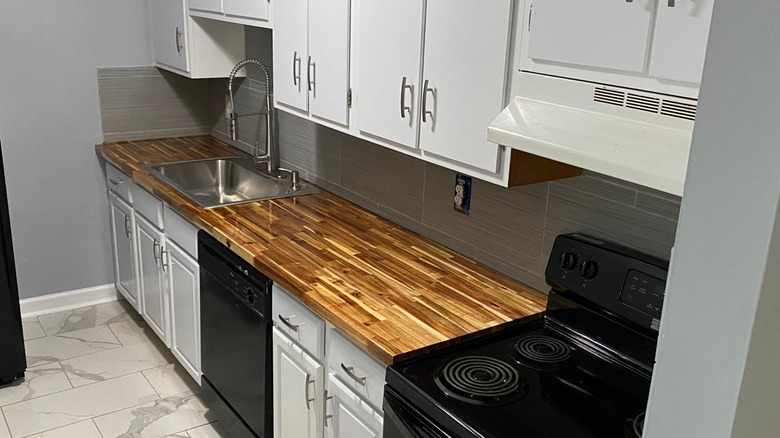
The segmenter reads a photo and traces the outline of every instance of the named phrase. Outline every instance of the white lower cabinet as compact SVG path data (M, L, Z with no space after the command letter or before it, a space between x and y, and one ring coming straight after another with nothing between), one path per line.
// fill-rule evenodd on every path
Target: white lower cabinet
M350 389L334 374L330 372L328 380L328 388L326 392L326 416L325 424L326 438L378 438L382 436L383 416L367 403L356 393Z
M135 261L136 257L135 228L135 219L133 209L112 191L109 198L110 204L111 234L115 279L115 283L119 291L136 310L141 311L141 302L139 296Z
M170 337L170 348L174 355L196 381L200 382L200 290L199 265L197 261L170 239L167 243L168 265L168 289L170 293L170 314L171 318Z
M275 326L273 330L274 428L274 438L378 438L382 436L383 415L377 406L381 406L385 367L345 338L332 327L327 328L325 321L277 285L273 286L272 304Z
M136 213L136 233L137 239L140 294L142 298L142 316L160 338L165 342L166 346L170 346L170 341L168 327L168 319L169 307L166 282L164 276L167 269L165 259L165 235L144 217Z
M200 384L200 288L199 265L197 259L197 236L198 228L172 210L115 168L107 164L107 183L110 187L109 196L113 258L117 288L127 300L142 316L156 334L160 337L191 376ZM132 207L127 201L133 199Z
M273 333L274 428L274 438L319 438L323 436L324 366L306 352L274 326Z

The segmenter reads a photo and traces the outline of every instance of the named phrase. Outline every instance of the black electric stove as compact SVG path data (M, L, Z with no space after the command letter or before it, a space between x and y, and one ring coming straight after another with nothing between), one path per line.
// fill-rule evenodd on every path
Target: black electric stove
M388 368L385 395L384 438L491 437L567 437L635 438L641 435L655 354L658 328L667 271L666 262L611 244L571 233L556 238L546 273L547 282L552 286L545 313L509 323L506 329Z

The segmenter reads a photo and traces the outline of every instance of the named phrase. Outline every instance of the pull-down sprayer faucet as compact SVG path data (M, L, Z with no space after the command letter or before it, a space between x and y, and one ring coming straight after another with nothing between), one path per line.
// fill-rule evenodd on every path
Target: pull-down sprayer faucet
M228 129L233 141L238 141L237 122L239 117L257 114L264 114L266 117L266 151L264 155L260 155L260 148L259 141L255 141L255 165L262 163L266 163L266 171L272 174L276 174L279 169L279 148L275 133L275 127L276 119L274 110L271 78L268 70L261 62L254 59L245 59L236 64L231 71L229 75L228 88L230 103L230 112L228 115ZM233 81L235 76L239 70L249 64L254 64L261 68L265 76L266 88L266 110L260 113L246 114L236 114L233 98Z

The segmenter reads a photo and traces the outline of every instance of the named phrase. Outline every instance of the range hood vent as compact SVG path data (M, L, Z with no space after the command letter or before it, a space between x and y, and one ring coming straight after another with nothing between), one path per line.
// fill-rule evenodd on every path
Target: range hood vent
M697 109L697 100L592 83L520 71L515 87L517 96L493 121L488 130L488 140L505 146L677 195L682 195L692 132Z
M695 103L687 103L667 97L660 97L632 92L627 92L604 86L594 86L593 101L595 102L653 113L661 114L661 115L694 121L696 116L697 106Z

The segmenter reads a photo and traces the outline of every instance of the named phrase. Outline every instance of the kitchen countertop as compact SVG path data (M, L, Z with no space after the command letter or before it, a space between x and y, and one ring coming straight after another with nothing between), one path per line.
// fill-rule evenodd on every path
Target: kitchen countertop
M313 310L380 361L388 365L482 333L502 329L508 322L543 311L547 297L540 292L384 219L324 190L318 194L209 209L203 209L140 167L145 164L245 154L211 137L185 137L96 145L97 154L131 177L138 184L171 206L174 210L223 243Z

